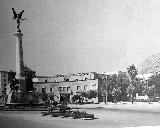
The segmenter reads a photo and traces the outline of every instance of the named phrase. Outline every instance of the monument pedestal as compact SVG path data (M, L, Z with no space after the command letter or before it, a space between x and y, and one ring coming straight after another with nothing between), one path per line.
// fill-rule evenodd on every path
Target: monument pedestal
M19 91L22 92L24 92L25 94L26 90L26 82L25 78L22 78L18 80L19 82L20 83L16 85L19 87Z

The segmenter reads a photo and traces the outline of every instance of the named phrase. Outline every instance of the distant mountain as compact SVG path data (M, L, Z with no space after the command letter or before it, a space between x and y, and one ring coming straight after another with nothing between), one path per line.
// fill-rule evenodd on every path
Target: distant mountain
M156 54L154 54L146 58L138 67L138 72L143 74L146 73L154 73L160 71L160 53Z

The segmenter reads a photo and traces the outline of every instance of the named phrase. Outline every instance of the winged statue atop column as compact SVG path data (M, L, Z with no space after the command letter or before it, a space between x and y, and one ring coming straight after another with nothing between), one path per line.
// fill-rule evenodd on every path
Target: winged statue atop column
M18 15L16 12L14 8L12 8L13 14L14 14L13 19L17 21L17 28L18 30L16 31L21 32L20 27L20 25L21 21L26 20L24 19L26 18L22 19L22 15L24 12L24 10L22 10Z

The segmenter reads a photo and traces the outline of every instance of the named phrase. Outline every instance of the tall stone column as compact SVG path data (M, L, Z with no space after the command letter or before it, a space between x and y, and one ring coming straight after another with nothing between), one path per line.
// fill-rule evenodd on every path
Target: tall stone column
M26 84L24 74L24 69L23 54L22 39L23 34L20 32L16 32L18 33L14 34L16 37L16 78L19 82L20 91L22 92L26 92Z

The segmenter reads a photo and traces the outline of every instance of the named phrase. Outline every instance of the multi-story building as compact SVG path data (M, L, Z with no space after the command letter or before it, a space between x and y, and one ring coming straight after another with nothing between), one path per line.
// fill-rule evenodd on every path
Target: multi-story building
M0 71L0 95L3 95L1 94L6 93L6 88L8 84L8 72L6 71Z
M51 81L52 77L46 76L37 76L31 80L34 82L43 82L44 83L45 82L46 83Z
M47 83L52 82L62 82L66 81L66 76L64 75L54 75L56 76L51 77L53 76L35 76L37 77L33 78L33 82L43 82Z
M72 96L78 94L78 93L87 91L92 90L97 90L98 88L98 79L94 80L90 80L82 81L76 81L68 82L70 81L62 82L52 82L48 83L42 82L34 82L33 86L35 87L33 88L36 88L38 92L42 92L44 89L46 92L47 93L54 93L55 97L55 100L58 101L60 100L60 97L61 93L69 93L71 94L70 97L71 100ZM94 101L97 102L99 101Z
M2 93L6 93L7 89L7 87L9 84L10 83L14 82L13 81L13 79L15 79L16 72L15 72L11 70L9 72L7 71L0 71L0 95L2 95ZM24 68L24 74L26 81L27 87L25 88L29 91L33 89L32 77L33 78L35 77L35 73L37 73L26 66Z
M92 90L98 91L98 87L99 85L102 86L101 84L103 83L101 77L103 76L103 78L107 76L105 75L100 75L92 76L96 73L91 73L92 75L88 74L88 77L85 73L87 79L72 79L77 77L78 77L78 75L74 76L72 74L73 78L71 79L68 79L66 82L66 79L63 80L65 81L53 82L54 81L50 82L44 80L47 78L41 79L33 79L33 85L36 90L41 93L41 91L42 93L45 89L46 93L53 93L56 101L60 101L60 98L62 93L66 93L70 94L69 97L70 101L73 96L79 94L80 92L84 92ZM97 103L103 100L99 100L102 96L98 99L98 95L97 98L92 99L93 101L93 102ZM71 77L70 75L69 77ZM67 77L63 77L65 78ZM49 77L48 78L49 80ZM99 82L100 81L102 82Z
M62 82L67 81L67 76L63 75L57 75L53 76L53 77L52 81L49 82Z
M31 69L25 65L23 69L24 73L24 76L27 78L31 78L31 79L35 77L35 73L37 72Z
M145 81L146 80L147 80L153 75L155 75L153 73L150 73L146 74L138 74L137 77L138 78Z
M8 82L11 83L13 79L15 79L16 74L17 73L11 70L8 72Z
M108 76L113 75L125 75L123 76L127 75L127 73L123 71L117 71L113 72L105 72L101 74L110 75Z
M97 73L93 72L89 73L80 73L76 74L62 75L47 76L35 76L37 77L33 78L33 82L60 82L71 81L69 82L73 81L71 82L76 81L83 81L89 79L87 80L92 80L97 79L97 75L98 77Z

